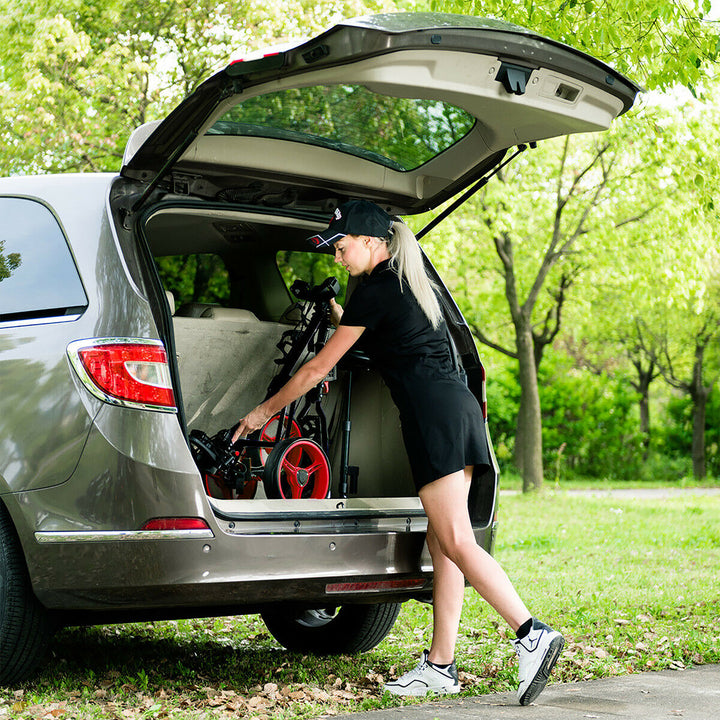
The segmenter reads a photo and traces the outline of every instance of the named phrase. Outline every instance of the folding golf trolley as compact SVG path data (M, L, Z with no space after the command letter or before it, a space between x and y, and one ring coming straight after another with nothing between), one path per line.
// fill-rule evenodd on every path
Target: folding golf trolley
M255 496L259 482L263 483L266 496L273 499L319 499L329 497L331 481L327 419L322 407L322 399L329 389L331 375L268 421L262 429L232 444L231 439L238 425L221 431L211 437L197 429L190 432L190 447L195 461L203 476L206 491L210 496L228 499L250 499ZM290 288L297 300L292 310L298 309L299 318L295 326L284 333L277 346L282 356L275 361L280 367L268 387L265 400L275 394L290 378L307 357L318 352L326 344L330 331L330 300L338 294L340 286L336 278L330 277L316 287L298 279ZM344 424L339 495L344 498L348 492L348 478L353 479L353 468L348 467L349 431L349 401L351 377L349 372L345 402L347 417Z

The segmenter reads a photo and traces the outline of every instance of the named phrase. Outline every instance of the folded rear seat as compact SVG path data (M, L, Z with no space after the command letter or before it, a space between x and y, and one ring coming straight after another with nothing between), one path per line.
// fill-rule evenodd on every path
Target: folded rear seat
M174 315L173 322L184 408L189 429L202 429L210 435L235 423L242 414L248 411L264 399L270 381L277 370L276 360L281 354L277 346L288 325L258 320L251 311L235 308L225 308L205 304L204 308L196 307L190 308L194 316Z

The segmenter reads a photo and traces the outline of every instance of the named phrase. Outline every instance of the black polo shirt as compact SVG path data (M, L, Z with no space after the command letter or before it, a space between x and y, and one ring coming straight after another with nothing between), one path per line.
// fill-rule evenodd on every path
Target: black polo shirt
M490 465L483 415L478 401L460 378L454 366L445 321L434 330L406 282L401 283L389 260L377 265L351 295L341 320L341 325L366 328L359 342L376 366L388 387L392 397L399 410L403 436L416 488L470 465Z

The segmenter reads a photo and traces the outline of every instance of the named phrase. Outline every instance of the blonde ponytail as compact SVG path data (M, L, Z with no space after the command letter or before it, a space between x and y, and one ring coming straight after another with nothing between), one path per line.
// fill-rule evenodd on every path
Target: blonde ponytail
M402 286L402 278L406 280L418 303L434 329L438 327L443 318L442 313L436 292L436 285L430 278L426 272L420 247L412 231L402 221L394 221L388 239L388 247L391 257L390 265L397 271Z

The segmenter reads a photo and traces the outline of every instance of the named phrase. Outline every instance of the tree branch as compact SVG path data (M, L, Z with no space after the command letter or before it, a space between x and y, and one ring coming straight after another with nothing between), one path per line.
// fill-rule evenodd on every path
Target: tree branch
M469 327L473 336L477 338L481 343L509 357L517 360L518 356L517 352L512 351L494 342L487 337L479 327L479 326L474 323L470 323Z

